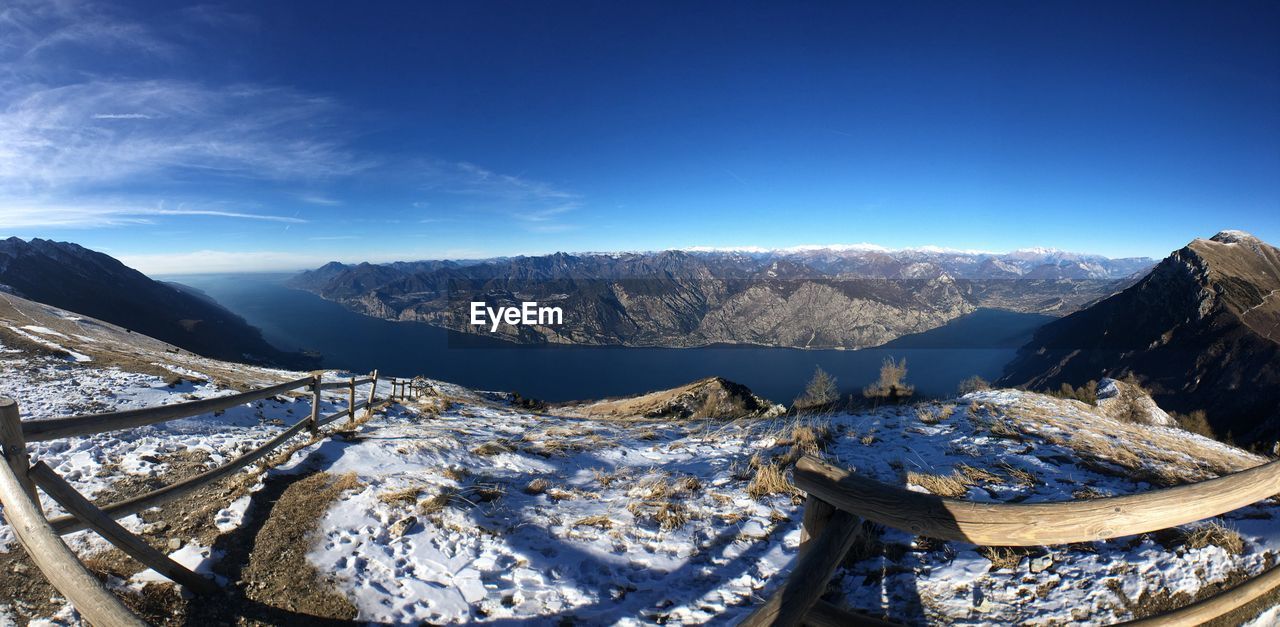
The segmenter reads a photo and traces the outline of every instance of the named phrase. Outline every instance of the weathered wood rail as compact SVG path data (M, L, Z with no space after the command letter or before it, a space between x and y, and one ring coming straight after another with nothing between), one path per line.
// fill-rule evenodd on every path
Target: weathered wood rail
M863 519L922 536L992 546L1039 546L1108 539L1159 530L1213 517L1280 494L1280 460L1214 479L1140 494L1088 500L1022 504L977 503L919 493L875 481L807 455L798 461L793 472L793 483L807 494L799 559L790 576L766 602L742 622L743 626L846 625L893 625L885 620L834 606L821 600L830 579L860 532ZM1237 586L1181 608L1126 624L1148 626L1194 626L1240 608L1280 586L1280 566L1276 566Z
M391 378L393 393L377 401L378 375L325 382L318 371L306 377L242 393L175 404L133 410L22 422L16 401L0 396L0 449L5 463L0 464L0 501L5 519L13 528L20 544L53 586L68 599L86 621L98 627L133 626L146 624L123 605L82 563L59 536L89 528L139 562L196 593L209 594L219 589L213 581L187 569L121 526L115 520L155 506L229 476L260 459L306 429L319 437L321 428L347 416L354 424L359 410L364 409L366 418L375 410L404 396L394 391L403 389L403 381ZM132 498L104 505L94 505L47 465L37 460L33 466L26 443L130 429L215 412L298 390L310 391L311 413L250 452L203 473ZM346 409L321 417L322 390L348 389ZM36 486L70 513L50 519L44 513ZM355 390L360 385L371 385L367 398L357 402Z

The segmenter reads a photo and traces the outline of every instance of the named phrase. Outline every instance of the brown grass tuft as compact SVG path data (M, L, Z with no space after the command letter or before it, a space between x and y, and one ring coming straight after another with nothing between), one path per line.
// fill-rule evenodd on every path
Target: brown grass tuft
M1244 541L1240 534L1233 529L1214 521L1182 532L1184 544L1190 549L1200 549L1210 545L1218 546L1233 555L1241 555L1244 550Z
M963 475L956 473L945 475L907 471L907 482L921 487L935 495L954 498L965 496L971 484Z
M800 491L794 487L786 477L784 467L771 463L765 463L759 467L747 487L748 495L753 499L759 500L764 497L776 494L799 495Z
M551 483L546 478L536 478L531 481L525 486L524 491L526 494L535 495L543 494L551 487Z
M980 554L991 562L991 571L1006 569L1015 570L1023 558L1030 554L1030 550L1025 547L982 546L977 550Z
M589 526L598 528L604 530L610 530L613 526L613 521L604 515L595 515L580 519L573 524L574 527L583 526Z

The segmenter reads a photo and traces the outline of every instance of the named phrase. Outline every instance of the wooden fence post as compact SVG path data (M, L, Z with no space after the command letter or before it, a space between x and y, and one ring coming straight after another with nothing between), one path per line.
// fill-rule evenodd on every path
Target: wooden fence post
M373 407L378 381L378 371L376 368L372 373L372 379L371 386L366 405L366 410L365 419L368 420L372 418L373 412Z
M313 436L318 433L318 424L321 402L321 377L317 375L314 382L311 387L312 396L311 401L311 408L310 421L308 425L308 430Z
M40 501L33 481L29 475L30 461L26 448L26 442L22 429L19 409L15 399L0 396L0 450L6 463L10 466L18 480L35 505L40 509Z
M354 376L350 378L349 387L349 407L348 409L349 423L354 423L356 416L355 412L356 410L356 386L355 382L356 378Z
M69 600L73 606L94 627L146 626L133 614L97 579L86 568L53 530L36 504L28 498L27 490L7 463L0 466L0 502L5 508L4 515L25 551L53 586ZM23 476L30 475L24 467ZM2 399L12 405L12 399Z
M827 524L836 510L832 505L821 499L810 494L806 500L803 512L802 525L802 534L798 552L800 556L804 556L813 545L813 540L820 537Z

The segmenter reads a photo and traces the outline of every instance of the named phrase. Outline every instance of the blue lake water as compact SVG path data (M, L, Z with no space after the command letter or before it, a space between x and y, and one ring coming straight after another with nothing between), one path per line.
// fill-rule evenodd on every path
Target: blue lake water
M886 356L908 359L908 379L921 395L950 395L960 380L976 374L993 380L1043 317L983 310L936 331L899 340L894 347L851 351L745 347L717 347L693 349L505 346L489 348L450 346L448 331L425 324L387 321L360 315L310 293L283 286L289 275L265 274L163 276L197 288L259 328L270 342L287 350L311 350L322 354L324 367L366 372L376 368L384 374L402 377L422 375L480 389L521 392L525 396L553 401L625 395L667 388L713 375L733 380L776 402L788 403L799 393L817 365L836 376L844 394L857 393L877 376L880 364Z

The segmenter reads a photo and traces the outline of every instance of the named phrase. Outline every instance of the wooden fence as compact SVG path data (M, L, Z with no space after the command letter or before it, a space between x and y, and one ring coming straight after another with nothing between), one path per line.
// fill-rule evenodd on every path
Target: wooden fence
M394 393L379 402L375 398L379 376L376 370L368 377L323 383L319 371L299 379L243 393L176 404L134 410L23 422L14 400L0 397L0 447L5 463L0 464L0 504L21 545L49 581L90 624L100 627L146 624L132 613L90 572L62 540L62 534L90 528L137 561L200 595L216 591L216 583L180 565L117 523L117 519L145 510L231 475L259 459L305 429L318 436L322 427L348 416L354 421L359 410L366 409L366 415L404 395ZM94 505L43 462L30 463L26 443L129 429L222 410L297 390L308 390L311 397L311 414L258 447L216 468L136 497L105 505ZM326 416L319 416L322 390L347 389L347 408ZM69 513L52 519L45 517L36 486ZM357 402L356 387L371 383L368 397ZM391 379L393 390L404 390L403 380Z
M821 600L828 583L861 531L863 519L926 537L994 546L1037 546L1101 540L1155 531L1208 518L1280 494L1280 460L1203 482L1132 495L1089 500L1022 504L977 503L924 494L885 484L831 465L811 455L798 460L793 475L795 485L808 494L803 515L803 532L798 560L790 576L765 603L740 624L747 626L838 625L894 625L887 621L840 608ZM1237 586L1162 615L1124 623L1130 625L1194 626L1218 617L1254 601L1280 585L1280 565Z

